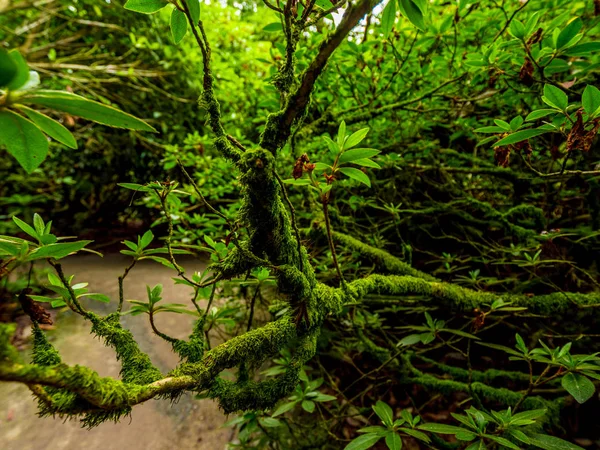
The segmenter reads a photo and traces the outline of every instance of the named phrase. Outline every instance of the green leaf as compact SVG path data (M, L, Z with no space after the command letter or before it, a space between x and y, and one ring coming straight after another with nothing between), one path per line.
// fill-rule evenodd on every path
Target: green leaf
M295 407L297 403L298 402L288 402L279 406L272 415L272 417L276 417L289 411Z
M44 90L39 90L22 97L20 102L41 105L102 124L115 127L135 130L156 132L156 130L145 122L131 115L112 107L85 98L75 94L60 91Z
M472 334L464 332L460 330L451 329L447 329L443 328L445 329L439 329L438 331L448 332L449 333L457 335L463 337L476 340L480 340L480 338Z
M423 441L427 443L431 443L431 439L425 433L415 430L409 428L401 427L399 430L415 438Z
M314 411L315 407L315 403L312 401L308 400L304 400L301 404L302 408L309 413L315 412Z
M528 445L532 444L531 443L531 440L525 433L520 430L516 429L509 429L508 432L512 437Z
M357 148L359 149L354 149L346 151L340 156L339 161L341 163L345 163L352 162L358 160L370 158L380 153L379 150L364 148ZM350 136L347 143L350 141L351 137Z
M177 9L173 9L170 19L170 27L173 40L175 44L179 44L187 32L188 21L185 13Z
M545 450L583 450L583 448L579 446L559 438L547 435L541 434L531 434L530 437L533 445L541 448Z
M478 344L487 347L502 351L508 354L515 356L522 356L522 354L511 348L504 346L496 344L489 343L483 342L475 342Z
M346 124L343 120L340 124L338 129L337 142L338 149L341 150L345 148L344 145L346 141Z
M268 32L276 32L283 31L283 24L282 26L281 22L274 22L267 25L263 28L263 31Z
M480 128L473 130L477 133L502 133L506 131L505 129L498 126L488 126Z
M152 14L156 12L165 7L169 2L165 0L129 0L125 3L124 8L133 11L146 14Z
M592 397L595 391L595 385L586 377L577 373L569 373L561 378L561 384L565 390L574 397L577 402L581 404L585 402Z
M9 90L17 90L25 85L29 79L30 75L29 68L26 61L20 53L15 49L8 52L8 55L11 59L13 63L16 68L16 72L12 76L10 81L4 86Z
M547 116L552 114L556 114L557 112L556 110L552 109L542 109L531 112L526 118L525 121L533 121Z
M596 51L600 50L600 42L586 42L588 43L579 44L572 47L566 50L565 54L568 56L584 56Z
M330 152L331 154L336 155L340 150L337 143L333 141L330 137L326 136L323 136L323 137L327 144Z
M98 293L87 293L82 295L81 296L81 297L85 297L95 301L97 301L105 303L110 303L110 298L106 295Z
M368 433L360 436L355 439L348 444L343 450L364 450L372 447L374 444L382 438L379 434Z
M504 138L494 144L495 147L500 146L518 143L519 142L544 134L548 132L548 130L542 129L536 128L538 129L528 129L515 132Z
M524 24L518 20L514 19L515 20L512 20L509 27L509 31L512 36L516 38L521 40L525 37L526 31Z
M153 241L154 237L154 236L151 230L147 230L149 231L145 232L140 241L140 248L143 249L147 247Z
M389 0L383 11L381 21L381 29L384 36L388 37L392 30L395 22L396 16L396 0Z
M577 18L569 23L560 33L558 37L557 42L556 48L560 49L566 45L578 34L581 29L583 25L582 19Z
M272 418L273 417L262 417L258 419L260 424L265 427L269 428L273 428L278 427L282 425L282 423L280 420Z
M48 149L48 140L34 123L9 110L0 110L0 147L5 147L10 154L15 158L27 173L32 173L43 162L47 155Z
M583 93L582 98L582 104L585 111L588 115L592 116L600 107L600 90L594 86L590 85L587 85Z
M45 133L57 141L73 149L77 149L77 143L71 132L61 124L55 120L43 114L23 105L14 105L20 110L36 125Z
M363 158L352 161L352 164L367 167L379 169L381 168L381 166L375 162L369 159Z
M516 445L507 439L499 436L489 435L490 434L485 434L484 436L489 439L495 442L496 442L502 446L515 450L520 450L520 448Z
M364 128L360 130L359 130L348 137L344 144L344 150L347 150L357 145L365 138L369 131L369 128Z
M389 450L401 450L402 448L402 441L401 437L395 432L391 431L385 436L385 442Z
M438 434L449 434L454 435L465 431L465 429L456 426L443 424L433 423L425 423L417 426L417 428L424 431L432 432Z
M3 88L9 84L15 77L17 75L18 69L17 65L6 50L0 48L0 88Z
M40 239L40 236L33 227L32 227L20 219L16 216L13 216L12 218L16 225L23 231L30 236L36 239Z
M193 25L197 25L200 19L200 4L199 0L185 0L189 10Z
M511 423L517 420L534 420L541 417L545 415L547 411L547 409L534 409L536 410L531 410L525 411L515 414L512 416L510 421Z
M568 105L568 97L561 89L547 83L544 87L544 95L542 98L543 101L550 106L555 107L563 111L565 111Z
M79 241L67 243L58 243L46 245L33 250L26 259L28 261L49 258L60 259L80 250L92 241L87 240L83 241Z
M413 345L422 341L419 334L412 334L407 336L406 336L399 341L397 345L400 346L406 346Z
M298 178L300 179L287 179L282 181L286 184L288 184L300 186L310 185L311 183L312 182L308 179Z
M371 187L370 181L367 175L360 170L355 168L347 167L343 167L338 170L350 178L354 179L370 187Z
M391 407L386 403L380 400L372 407L377 415L382 421L386 426L390 427L393 425L394 417L393 411Z
M424 21L424 17L422 9L417 6L422 4L422 2L416 3L412 0L398 0L398 6L402 14L416 27L422 31L426 31L426 27Z

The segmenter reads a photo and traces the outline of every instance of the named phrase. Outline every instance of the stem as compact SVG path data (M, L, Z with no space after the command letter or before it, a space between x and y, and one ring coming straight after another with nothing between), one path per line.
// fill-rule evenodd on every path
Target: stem
M326 231L329 245L335 267L342 286L345 287L346 285L339 266L336 253L335 248L333 241L330 220L328 210L328 203L326 199L323 199L322 201L324 217L325 217Z

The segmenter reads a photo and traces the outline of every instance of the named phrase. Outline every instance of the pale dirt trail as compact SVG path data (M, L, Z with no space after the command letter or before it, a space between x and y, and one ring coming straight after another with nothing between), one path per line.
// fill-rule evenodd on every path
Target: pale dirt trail
M78 422L49 418L41 419L36 416L36 405L27 388L16 383L0 383L0 450L193 450L220 450L226 448L232 430L220 427L227 419L211 400L196 400L185 394L176 405L166 400L152 400L133 408L132 416L117 424L106 423L89 431L81 428ZM89 324L69 312L58 317L56 330L49 332L50 339L59 351L65 363L87 365L103 376L117 376L120 369L113 350L103 346L98 339L89 334ZM118 296L117 278L129 260L119 255L107 255L103 258L93 255L66 258L63 265L66 276L75 274L75 282L89 282L89 291L108 294L113 302L109 305L88 303L92 309L105 313L114 310ZM147 300L146 285L163 284L163 301L173 303L189 303L190 289L183 285L174 285L171 278L176 274L158 263L142 262L131 271L125 282L125 299ZM173 353L170 346L152 333L145 316L134 317L126 315L122 322L135 336L141 348L164 373L178 364L178 358ZM191 330L193 318L187 315L165 313L157 316L157 327L177 339L187 337ZM205 267L200 261L181 261L189 273Z

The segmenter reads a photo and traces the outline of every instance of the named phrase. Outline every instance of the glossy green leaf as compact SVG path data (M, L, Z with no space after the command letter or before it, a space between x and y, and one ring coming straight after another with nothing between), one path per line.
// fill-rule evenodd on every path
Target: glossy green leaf
M385 442L389 450L401 450L402 448L402 440L400 436L396 432L390 431L385 437Z
M152 14L158 11L168 5L168 1L164 0L129 0L125 3L124 8L133 11L146 14Z
M381 29L384 36L388 37L392 30L395 22L396 16L396 0L389 0L383 11L381 19Z
M49 258L60 259L80 250L93 241L86 240L84 241L80 241L65 243L58 243L46 245L33 250L25 260L36 260Z
M417 426L417 428L424 431L432 432L438 434L447 434L454 435L457 433L463 432L466 430L457 426L435 423L425 423Z
M583 24L582 20L578 18L569 23L560 33L558 37L557 42L556 48L560 49L566 45L581 31Z
M568 98L566 94L559 88L549 84L544 85L544 95L542 98L543 101L550 106L555 107L561 110L566 110L568 103Z
M4 147L19 163L27 173L31 173L43 162L47 155L49 146L47 138L34 123L11 111L7 110L0 110L0 148Z
M569 373L562 377L561 382L562 387L574 397L577 402L581 404L584 403L592 397L595 391L595 385L586 377L577 373Z
M552 114L556 114L557 112L556 110L552 109L541 109L532 112L528 114L525 120L526 122L529 121L533 121L547 116Z
M200 4L199 0L185 0L189 10L193 25L197 25L200 19Z
M364 450L370 448L383 437L378 434L369 433L360 436L350 442L343 450Z
M371 183L368 177L365 173L358 169L350 167L343 167L338 170L345 175L366 185L371 188Z
M373 405L373 409L377 415L382 421L386 426L391 427L394 420L394 416L392 408L386 403L380 400Z
M181 11L177 9L173 9L170 19L170 25L171 33L173 40L175 44L179 44L186 34L187 32L188 23L186 15Z
M379 150L364 148L360 148L358 149L354 149L346 151L341 155L339 159L339 163L346 163L353 162L357 160L370 158L380 153Z
M119 128L123 128L135 130L156 132L156 130L142 120L115 108L85 98L75 94L60 91L44 90L39 90L22 97L19 102L23 103L41 105L50 108L102 124Z
M0 88L3 88L9 84L14 78L17 74L18 69L17 65L13 60L9 54L5 49L0 48Z
M16 72L12 74L11 80L4 86L10 90L17 90L25 85L28 81L30 76L30 72L27 63L22 55L15 49L8 52L8 55L11 59L13 63L16 68Z
M547 133L549 130L539 129L528 129L515 132L495 143L494 146L501 146L513 144Z
M600 107L600 90L594 86L590 85L587 85L583 93L582 98L582 105L586 113L588 113L591 117Z
M422 31L426 31L426 28L424 20L424 15L422 9L412 0L398 0L398 6L403 16L404 16L416 27Z
M533 434L529 436L533 445L537 447L541 448L545 450L583 450L583 448L577 445L556 437L542 434Z
M71 132L61 124L55 120L41 113L23 105L17 105L17 108L21 111L46 134L61 143L72 149L77 149L77 143Z

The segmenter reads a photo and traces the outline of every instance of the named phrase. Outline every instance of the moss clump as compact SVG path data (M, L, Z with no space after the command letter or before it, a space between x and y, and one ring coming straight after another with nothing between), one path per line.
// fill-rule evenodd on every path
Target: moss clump
M88 317L92 323L92 333L104 339L106 344L114 348L117 356L117 359L121 361L122 367L120 371L123 382L142 385L151 383L162 378L162 374L152 363L148 355L142 352L130 331L123 328L119 321L120 317L119 313L114 313L104 318L92 313L88 313Z

